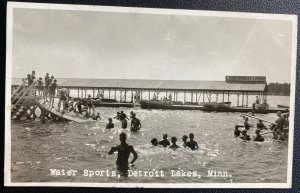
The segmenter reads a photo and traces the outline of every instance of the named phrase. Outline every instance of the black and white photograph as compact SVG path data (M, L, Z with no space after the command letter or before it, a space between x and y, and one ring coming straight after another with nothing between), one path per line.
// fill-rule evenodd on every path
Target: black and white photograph
M290 188L292 183L292 170L294 126L297 36L297 16L293 15L171 9L33 3L8 2L7 13L6 79L5 88L5 186L126 187L165 188Z

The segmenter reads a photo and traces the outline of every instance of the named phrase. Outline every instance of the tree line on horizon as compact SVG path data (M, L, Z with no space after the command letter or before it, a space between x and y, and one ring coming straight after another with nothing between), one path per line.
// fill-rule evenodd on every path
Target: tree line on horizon
M289 96L290 94L290 83L279 83L275 82L277 83L269 83L267 86L268 94L270 95L274 95Z

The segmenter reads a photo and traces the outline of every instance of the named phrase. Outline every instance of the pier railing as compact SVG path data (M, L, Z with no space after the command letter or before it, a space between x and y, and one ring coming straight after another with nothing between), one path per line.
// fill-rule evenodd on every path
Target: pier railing
M17 89L13 94L11 98L12 109L13 108L26 96L27 96L27 94L31 95L35 95L35 90L36 82L33 82L27 89L25 84L26 83L24 83L17 88Z

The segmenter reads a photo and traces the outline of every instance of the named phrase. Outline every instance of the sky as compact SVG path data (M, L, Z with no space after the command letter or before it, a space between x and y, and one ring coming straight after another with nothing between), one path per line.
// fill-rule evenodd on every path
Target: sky
M136 79L183 80L225 80L225 75L250 76L267 76L267 82L290 82L292 39L292 21L267 20L263 19L176 15L147 14L143 13L124 13L91 11L57 10L15 8L13 12L13 30L12 77L21 78L35 70L38 77L44 77L46 72L58 78Z

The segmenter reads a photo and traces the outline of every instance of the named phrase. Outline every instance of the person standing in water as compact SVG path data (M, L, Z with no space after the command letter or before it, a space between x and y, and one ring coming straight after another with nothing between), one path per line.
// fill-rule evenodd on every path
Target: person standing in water
M199 147L196 141L194 141L194 134L192 133L190 133L189 136L190 141L187 143L187 145L191 150L195 150L200 148Z
M187 146L187 142L188 136L187 135L183 135L182 139L183 143L183 147L186 148Z
M177 139L174 135L171 139L172 144L169 148L173 149L174 150L180 147L176 144L177 140Z
M132 129L130 130L136 132L140 130L142 126L140 121L137 117L136 119L136 114L133 114L132 117L131 124L130 128Z
M158 141L157 138L153 138L151 141L151 143L153 146L154 147L158 145Z
M126 138L127 138L125 133L122 133L119 135L120 145L111 148L108 154L111 155L115 152L118 152L118 158L117 156L116 164L119 170L127 170L129 165L128 160L131 153L133 156L133 158L130 163L131 164L132 164L137 160L138 156L136 152L133 147L133 146L127 144L126 142Z
M49 85L50 102L49 107L52 108L50 107L54 108L54 101L56 89L58 87L56 78L54 81L54 82Z
M170 145L170 143L168 139L167 140L168 136L169 135L165 134L164 133L163 138L160 142L159 140L159 145L163 145L161 146L166 147Z
M128 116L122 111L121 110L120 117L119 115L122 124L121 128L126 129L127 127L127 120L130 120L126 117Z
M106 129L109 129L114 128L114 123L112 123L112 118L110 118L107 120L110 122L106 125Z
M260 136L260 131L258 128L256 131L256 137L252 140L254 141L263 142L264 140L264 136L263 138L261 134Z

